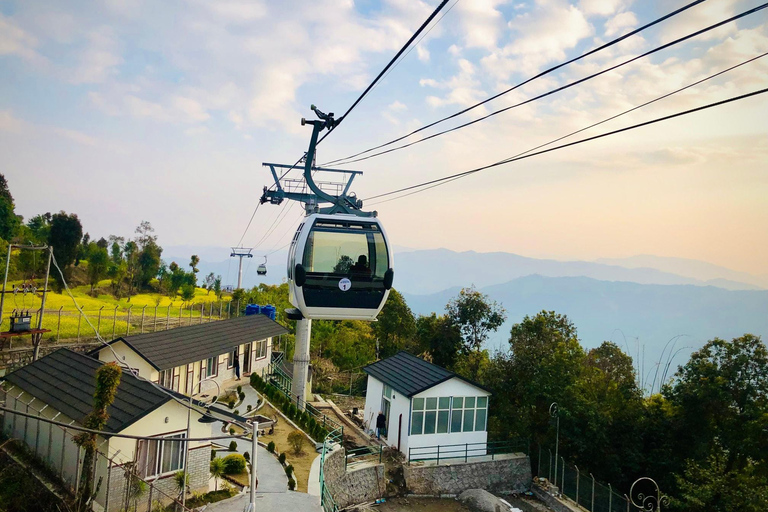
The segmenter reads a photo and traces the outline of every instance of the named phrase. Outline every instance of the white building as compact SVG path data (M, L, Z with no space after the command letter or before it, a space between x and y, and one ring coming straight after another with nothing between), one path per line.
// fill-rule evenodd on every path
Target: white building
M365 411L365 421L371 431L375 431L377 417L380 411L385 415L387 427L381 438L388 446L396 448L411 459L427 459L434 458L439 446L441 460L450 456L481 455L486 454L488 406L491 393L480 386L452 372L402 351L395 355L367 366L363 369L368 375Z
M284 327L266 316L258 314L161 331L117 338L109 343L110 347L100 347L88 354L104 362L114 361L116 357L138 371L139 376L158 383L167 388L188 395L215 392L215 385L204 383L202 391L198 384L203 380L214 380L222 387L236 378L236 366L240 369L241 378L252 372L261 373L270 363L274 337L289 332Z

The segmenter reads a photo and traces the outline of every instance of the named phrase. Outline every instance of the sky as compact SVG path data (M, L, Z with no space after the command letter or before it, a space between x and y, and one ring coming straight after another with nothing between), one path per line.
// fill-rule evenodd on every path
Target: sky
M26 218L48 211L77 212L90 236L129 235L143 219L152 222L161 245L228 246L237 244L271 175L261 162L293 163L306 151L311 131L299 119L312 117L310 104L341 115L438 4L438 0L295 0L284 2L233 0L0 1L0 157L18 212ZM509 252L534 257L586 260L648 254L697 259L756 274L768 274L768 99L765 95L497 168L390 202L367 201L365 207L377 210L395 246ZM462 109L688 3L680 0L449 0L449 11L317 149L320 164L372 147ZM362 198L495 162L615 114L768 51L768 9L554 95L406 149L344 167L364 171L352 188ZM540 94L760 4L762 0L710 0L606 50L543 77L441 126L449 127ZM763 88L768 84L767 56L679 94L580 134L590 136ZM299 204L265 205L258 210L241 243L260 255L286 245L302 215Z

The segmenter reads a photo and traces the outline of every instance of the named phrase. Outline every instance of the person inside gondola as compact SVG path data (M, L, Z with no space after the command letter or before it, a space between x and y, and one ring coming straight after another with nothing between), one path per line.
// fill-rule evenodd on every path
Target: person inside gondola
M367 261L367 257L364 255L360 255L357 262L351 268L351 273L361 276L369 276L371 272L368 266Z

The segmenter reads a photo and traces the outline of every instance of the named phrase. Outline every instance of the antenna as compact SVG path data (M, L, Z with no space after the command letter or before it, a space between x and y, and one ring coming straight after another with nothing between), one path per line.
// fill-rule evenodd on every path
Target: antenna
M232 247L232 252L230 257L239 257L239 264L237 285L236 289L240 289L242 286L242 273L243 257L251 258L254 256L251 254L252 248Z

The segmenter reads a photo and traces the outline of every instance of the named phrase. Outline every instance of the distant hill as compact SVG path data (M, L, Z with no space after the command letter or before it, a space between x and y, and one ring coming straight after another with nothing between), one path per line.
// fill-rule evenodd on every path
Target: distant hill
M679 334L689 335L678 342L677 348L688 346L698 348L713 337L730 338L750 332L768 339L768 291L732 291L710 286L670 285L655 285L604 281L583 277L560 277L556 278L533 275L512 280L506 283L484 287L480 290L502 304L507 311L508 319L492 339L489 348L507 347L508 334L512 324L518 322L526 315L532 315L542 310L552 310L568 316L578 328L579 336L586 348L595 347L605 340L612 340L635 357L637 353L636 336L640 346L645 346L645 367L647 372L659 358L664 346L670 338ZM406 300L415 313L443 312L445 304L459 292L457 287L426 295L405 293ZM675 362L684 362L691 350L681 352ZM618 328L628 340L626 345Z
M736 272L725 269L721 276L712 271L707 279L725 278L709 284L704 280L653 268L643 267L632 268L604 263L579 261L561 261L531 258L503 252L481 253L472 251L456 252L446 249L412 251L395 255L395 285L399 290L414 294L429 294L454 286L467 286L474 283L477 287L484 287L509 281L517 278L535 274L552 277L571 277L582 276L605 281L623 281L647 284L682 285L687 284L703 286L712 285L728 289L746 290L757 288L752 282L740 282ZM697 262L703 265L710 265L703 262Z

